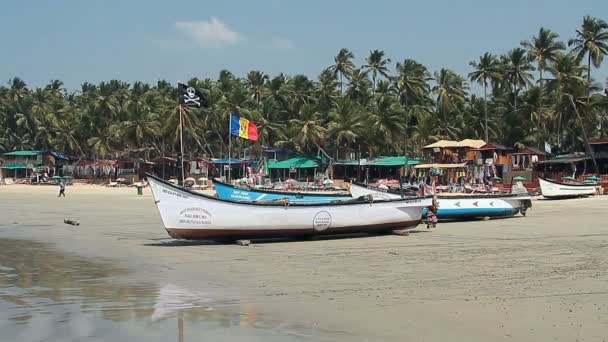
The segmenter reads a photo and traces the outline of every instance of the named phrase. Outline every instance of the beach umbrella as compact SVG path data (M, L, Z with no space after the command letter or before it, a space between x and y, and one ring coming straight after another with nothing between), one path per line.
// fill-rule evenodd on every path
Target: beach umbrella
M565 176L567 177L562 177L562 180L574 180L576 179L570 176Z
M519 181L524 181L527 179L521 176L516 176L512 178L514 179L512 180Z
M333 184L333 181L329 179L327 179L323 181L324 186L325 185L328 185Z
M50 178L54 179L62 179L62 177L58 176L54 176Z
M196 180L194 178L190 177L187 178L183 181L189 181L193 182Z
M200 183L203 183L208 181L208 178L204 177L202 177L198 179L199 184Z
M491 179L497 181L502 181L502 178L495 176Z
M127 180L124 178L118 178L117 177L116 182L124 182Z
M596 181L601 180L601 178L596 176L590 176L585 179L587 180Z
M63 179L71 179L74 177L70 176L63 176Z

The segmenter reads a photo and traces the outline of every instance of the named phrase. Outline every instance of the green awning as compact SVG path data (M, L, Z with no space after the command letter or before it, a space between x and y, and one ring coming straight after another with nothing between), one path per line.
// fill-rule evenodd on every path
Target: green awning
M396 156L388 157L384 156L375 158L365 159L366 160L360 164L363 166L381 166L394 167L403 166L406 161L406 157L402 156ZM351 160L349 161L340 161L334 162L334 165L345 166L355 166L359 165L359 160ZM420 163L419 159L411 158L407 158L407 165L416 165Z
M420 161L416 159L403 156L395 156L393 157L380 157L372 162L371 165L376 166L403 166L407 161L407 165L415 165L420 163Z
M42 151L32 150L30 151L16 151L10 152L3 154L6 156L36 156L43 153Z
M296 157L290 159L278 162L272 163L269 166L270 169L298 168L315 168L319 167L319 163L318 163L317 159L313 159L304 157Z
M357 166L359 165L359 161L357 160L352 160L348 161L337 161L333 163L334 165L339 166L347 166L345 165L353 166Z
M7 169L23 169L27 168L27 164L23 163L6 163L0 168Z

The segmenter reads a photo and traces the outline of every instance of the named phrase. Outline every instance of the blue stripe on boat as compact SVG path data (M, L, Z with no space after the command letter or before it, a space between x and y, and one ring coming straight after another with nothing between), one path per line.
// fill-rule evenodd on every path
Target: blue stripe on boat
M493 217L512 216L517 214L521 210L518 208L471 208L449 209L443 209L439 208L437 214L436 213L438 219L462 218L467 217L485 217L483 216ZM426 218L427 212L426 207L423 211L423 218Z
M214 186L218 197L222 199L227 199L237 201L268 201L287 198L292 202L305 202L324 203L336 200L350 199L350 196L335 196L337 195L324 196L318 193L313 196L309 196L305 193L295 193L291 194L266 192L262 192L249 189L239 188L217 182L214 182Z

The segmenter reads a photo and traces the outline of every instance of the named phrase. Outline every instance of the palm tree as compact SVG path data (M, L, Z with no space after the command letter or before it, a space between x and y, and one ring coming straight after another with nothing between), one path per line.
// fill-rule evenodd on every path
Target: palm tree
M346 92L347 97L357 101L361 104L366 104L369 97L369 93L370 83L366 73L361 71L361 69L355 69L352 73L351 77L351 81L348 88Z
M550 65L547 69L555 78L550 81L550 85L555 91L556 115L558 118L557 129L558 145L560 144L563 133L561 129L563 117L566 110L570 109L570 100L569 96L576 96L581 94L581 90L586 88L587 81L582 77L586 67L579 64L579 58L573 53L563 54L565 53L557 53L554 63Z
M450 128L454 123L448 121L448 113L453 111L458 108L459 105L464 103L467 93L466 91L467 87L466 81L459 75L448 69L442 68L439 72L435 72L434 76L437 83L435 87L432 89L436 96L436 100L438 111L442 114L443 118L441 126L444 127L444 133L445 137L449 137L451 129Z
M406 106L427 95L430 90L428 82L432 79L426 67L419 63L411 59L406 59L401 63L397 62L396 67L397 75L394 80L395 86L399 93L401 101L405 107Z
M489 142L488 125L487 91L488 81L494 79L501 77L498 68L498 62L497 57L487 52L479 58L479 62L470 61L469 65L474 68L474 71L468 74L470 80L482 85L484 89L484 133L485 141Z
M339 96L339 94L337 91L337 86L338 82L335 76L332 71L328 69L324 69L318 77L318 81L315 85L315 95L318 104L318 108L323 111L329 111L334 105L334 103Z
M513 90L514 104L514 109L517 110L517 101L518 91L530 85L533 78L531 73L534 69L529 60L524 49L520 48L514 48L508 52L504 59L506 63L505 78Z
M251 118L256 124L258 131L258 144L265 146L273 146L275 142L279 141L284 139L284 125L279 122L277 109L276 106L276 102L272 99L267 98L263 101L261 107L257 110L250 111Z
M249 90L252 94L253 99L255 99L258 108L260 107L260 103L265 84L269 77L262 72L255 70L248 73L246 78L244 82L245 85Z
M304 104L301 108L298 118L292 119L290 121L291 126L297 128L294 139L299 145L299 147L306 151L310 152L312 148L312 145L322 144L326 137L327 129L324 127L322 118L320 113L316 111L315 107L311 104Z
M341 98L336 101L335 108L329 113L328 136L338 148L343 144L346 143L346 147L350 148L350 145L358 138L360 133L364 127L362 120L362 114L357 104L349 98ZM337 159L340 156L336 156Z
M576 30L577 34L575 38L568 40L568 46L572 47L572 51L577 54L580 61L587 55L587 80L591 83L591 65L593 64L594 67L599 68L605 55L608 54L608 24L606 21L588 16L583 17L583 23L580 29Z
M537 123L537 131L540 126L540 112L542 112L543 86L544 77L543 76L543 71L546 70L548 62L553 62L557 53L561 51L565 50L565 43L558 41L559 35L551 30L541 27L537 36L533 37L531 41L522 41L521 44L528 52L528 56L531 61L536 61L539 74L539 84L538 109L539 113Z
M340 78L340 91L343 95L343 76L349 78L356 67L355 66L352 60L354 59L354 54L346 48L342 48L334 59L335 64L329 67L335 75L339 74Z
M366 126L371 129L367 131L368 141L373 141L378 148L393 146L399 144L399 140L404 134L406 125L404 113L396 99L388 97L376 97L373 101L369 109L369 115Z
M386 78L389 78L389 73L388 66L392 60L389 58L384 59L385 51L376 50L370 51L370 55L366 59L366 64L361 68L365 70L372 73L372 82L373 86L372 91L375 95L376 85L376 78L378 74L382 75Z

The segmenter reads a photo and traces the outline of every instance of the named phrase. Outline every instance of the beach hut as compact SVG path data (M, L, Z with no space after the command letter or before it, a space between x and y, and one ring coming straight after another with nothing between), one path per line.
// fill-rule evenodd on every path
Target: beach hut
M287 178L295 177L301 179L305 178L311 180L311 181L320 176L317 174L317 170L321 171L321 158L311 158L302 156L300 157L295 157L290 159L267 164L272 178L289 179Z
M42 174L47 173L49 176L61 174L63 166L69 159L66 155L60 152L56 151L26 150L20 150L2 154L4 161L1 167L5 177L13 176L15 178L29 178L36 174Z

